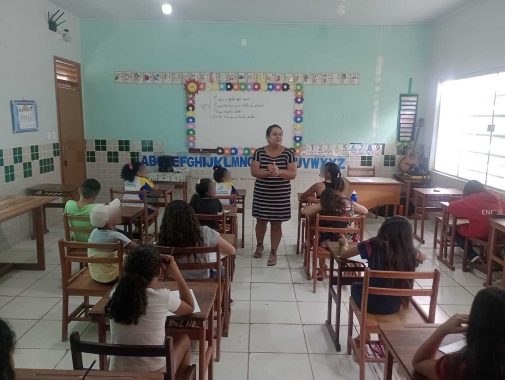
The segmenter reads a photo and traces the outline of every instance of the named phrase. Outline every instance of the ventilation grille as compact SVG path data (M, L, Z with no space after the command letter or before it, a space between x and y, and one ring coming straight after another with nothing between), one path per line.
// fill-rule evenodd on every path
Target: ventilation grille
M77 65L67 62L59 60L55 60L55 68L57 84L62 86L69 87L78 87L80 84L80 79L79 68Z

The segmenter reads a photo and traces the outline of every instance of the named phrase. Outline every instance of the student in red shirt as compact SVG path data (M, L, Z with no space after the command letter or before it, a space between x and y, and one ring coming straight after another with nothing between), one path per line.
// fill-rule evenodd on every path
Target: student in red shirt
M479 379L492 380L505 380L505 325L502 320L505 314L505 290L491 286L478 292L473 302L469 316L460 314L454 315L443 324L439 326L429 339L417 350L412 362L415 370L428 379L437 380L475 380ZM448 334L466 333L466 346L457 352L445 355L439 359L435 359L438 349Z
M490 216L503 213L505 209L505 201L499 197L499 195L486 189L479 181L471 180L466 183L463 190L463 198L459 200L451 202L448 209L450 213L460 218L468 219L469 223L458 226L456 236L456 243L463 249L465 242L465 237L475 238L487 241L489 232L489 224L488 220ZM478 253L470 246L468 254L468 259L472 262L476 262L480 260Z

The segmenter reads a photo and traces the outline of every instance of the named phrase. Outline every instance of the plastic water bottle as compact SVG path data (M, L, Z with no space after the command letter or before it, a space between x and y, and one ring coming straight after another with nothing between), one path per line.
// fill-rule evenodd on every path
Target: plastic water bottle
M351 201L353 202L357 202L358 198L356 191L357 190L353 190L351 196Z

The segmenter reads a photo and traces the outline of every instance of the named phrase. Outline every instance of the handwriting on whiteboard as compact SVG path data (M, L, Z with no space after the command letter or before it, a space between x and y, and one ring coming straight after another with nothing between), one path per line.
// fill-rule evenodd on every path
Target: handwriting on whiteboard
M264 102L258 102L246 94L242 95L235 95L231 96L227 94L222 95L219 94L215 95L211 95L208 104L202 104L201 107L209 113L209 117L213 119L255 119L265 106Z

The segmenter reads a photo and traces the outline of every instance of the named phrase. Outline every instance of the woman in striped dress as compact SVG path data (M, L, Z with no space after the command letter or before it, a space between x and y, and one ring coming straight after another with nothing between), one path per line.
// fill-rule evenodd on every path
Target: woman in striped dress
M256 228L257 247L253 257L258 258L262 256L264 248L263 244L268 222L271 226L271 250L268 260L267 266L276 265L277 261L276 253L282 236L282 222L291 219L291 187L290 180L296 178L297 166L294 153L282 145L283 132L281 127L277 125L272 125L267 128L266 135L268 145L257 149L254 155L251 166L251 174L256 178L253 197L252 214L257 219Z

